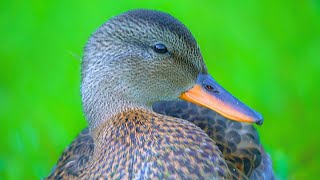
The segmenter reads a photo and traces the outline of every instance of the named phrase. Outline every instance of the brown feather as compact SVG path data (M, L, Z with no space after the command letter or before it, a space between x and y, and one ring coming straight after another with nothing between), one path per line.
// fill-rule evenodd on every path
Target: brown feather
M83 176L92 171L101 175L101 173L108 173L107 177L120 177L122 173L117 173L116 169L121 168L130 167L129 159L137 159L142 165L144 160L159 166L162 161L162 173L153 171L152 175L156 177L177 176L185 175L190 178L192 173L202 168L198 167L193 170L183 169L186 165L196 167L200 165L201 160L196 157L204 158L195 150L202 145L198 143L204 141L211 144L211 150L207 155L217 156L216 165L218 168L216 174L219 174L219 168L225 178L230 170L233 179L249 179L251 176L259 179L274 179L272 170L264 168L267 166L272 167L270 158L264 151L260 143L257 132L252 125L243 123L234 122L224 118L212 111L184 101L174 101L170 102L161 102L154 105L154 110L159 113L188 120L204 130L206 134L186 121L166 116L161 116L154 113L138 113L135 115L129 115L122 114L120 118L115 118L122 121L112 121L114 130L109 130L110 126L106 125L100 128L100 132L109 132L106 143L115 142L126 144L131 148L125 148L121 155L117 151L122 149L119 144L112 144L114 153L113 155L107 154L97 150L97 155L93 156L95 145L92 137L88 129L84 129L68 148L64 152L58 162L57 166L48 179L59 179L59 177L74 177ZM105 166L110 161L114 160L116 155L124 158L117 161L126 162L125 166L111 167ZM146 158L141 155L150 146L158 148ZM188 153L182 151L183 147L191 147L194 149ZM176 142L175 150L169 147L168 143ZM144 167L135 162L136 170ZM217 144L220 150L216 149L214 142ZM137 153L132 156L133 148ZM98 166L99 162L103 162L103 166ZM222 152L222 160L220 157L220 151ZM208 140L207 135L213 140ZM173 167L177 169L175 169L168 170ZM198 177L196 172L194 177ZM207 162L206 158L202 160ZM116 131L118 133L110 133ZM197 144L194 140L198 140Z

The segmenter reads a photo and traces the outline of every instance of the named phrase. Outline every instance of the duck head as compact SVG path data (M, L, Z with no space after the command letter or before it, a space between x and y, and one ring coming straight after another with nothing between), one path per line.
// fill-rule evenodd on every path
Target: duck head
M89 39L84 51L84 55L82 63L82 72L81 93L84 112L91 128L94 128L111 116L126 110L134 108L142 108L151 109L152 104L158 101L182 99L209 108L230 119L235 121L256 123L261 124L263 119L261 115L238 100L224 89L209 75L199 48L196 41L190 32L183 24L173 17L165 13L148 10L133 10L112 18L95 31Z

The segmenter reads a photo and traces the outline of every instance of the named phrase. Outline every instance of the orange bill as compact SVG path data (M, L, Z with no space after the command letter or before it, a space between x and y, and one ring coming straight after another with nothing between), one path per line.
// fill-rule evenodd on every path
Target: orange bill
M218 113L227 118L235 121L252 123L256 123L260 125L263 123L263 118L260 114L244 104L233 96L227 91L223 88L209 75L203 74L199 74L196 84L193 88L184 92L180 95L180 98L198 105L203 106L212 110Z

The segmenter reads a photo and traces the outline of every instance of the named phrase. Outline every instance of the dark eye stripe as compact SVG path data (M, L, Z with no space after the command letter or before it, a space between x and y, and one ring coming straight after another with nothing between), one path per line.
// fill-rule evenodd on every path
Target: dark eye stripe
M161 44L156 44L153 48L155 52L162 54L169 52L168 51L165 45Z

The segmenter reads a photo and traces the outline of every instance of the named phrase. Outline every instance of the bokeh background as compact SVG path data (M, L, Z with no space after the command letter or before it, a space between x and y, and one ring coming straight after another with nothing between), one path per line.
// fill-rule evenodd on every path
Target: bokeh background
M211 73L222 85L240 99L263 114L265 118L265 124L258 128L262 142L272 157L275 171L278 179L313 179L318 176L320 160L319 151L320 146L319 131L320 121L317 116L320 110L319 80L320 64L320 0L293 1L265 0L257 1L253 0L235 1L204 0L194 1L179 0L171 1L119 0L81 1L75 0L37 1L33 0L29 1L16 0L0 2L0 114L0 146L0 179L37 179L48 175L63 150L86 125L81 109L79 86L80 78L80 65L83 47L91 33L109 18L130 9L143 8L162 10L173 15L182 21L192 32L200 45L203 55Z

